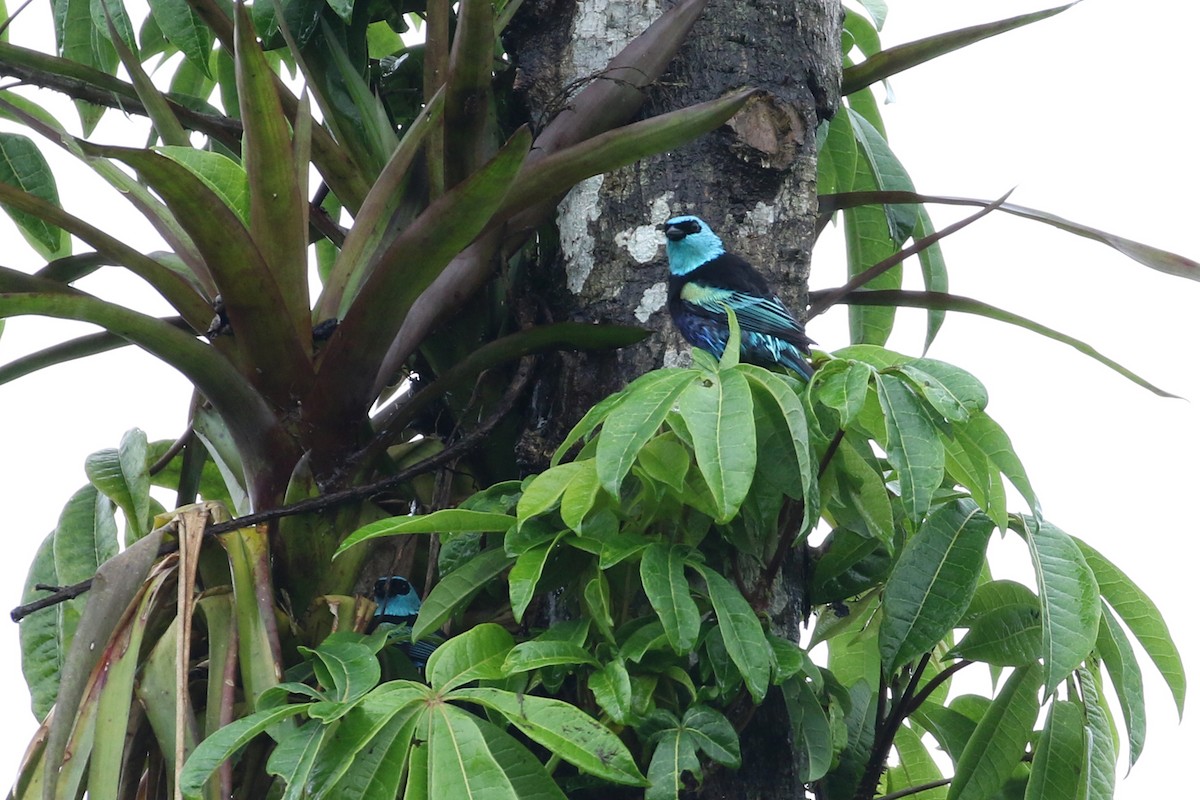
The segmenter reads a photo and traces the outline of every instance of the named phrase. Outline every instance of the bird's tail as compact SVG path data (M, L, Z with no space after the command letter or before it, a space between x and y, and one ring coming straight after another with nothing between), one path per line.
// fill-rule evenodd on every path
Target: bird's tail
M812 376L814 372L813 368L801 351L793 346L782 348L779 357L780 363L799 375L804 381L808 381Z

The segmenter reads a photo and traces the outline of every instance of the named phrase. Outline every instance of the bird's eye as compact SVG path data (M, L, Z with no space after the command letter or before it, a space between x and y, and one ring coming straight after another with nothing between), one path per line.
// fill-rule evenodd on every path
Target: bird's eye
M699 233L701 229L699 223L693 220L689 220L681 225L680 228L688 235Z

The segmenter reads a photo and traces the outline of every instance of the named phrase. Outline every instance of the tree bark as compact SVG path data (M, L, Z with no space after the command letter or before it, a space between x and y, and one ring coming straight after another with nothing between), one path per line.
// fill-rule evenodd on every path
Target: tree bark
M765 90L724 127L686 147L581 183L558 206L558 252L544 259L530 281L535 300L555 318L641 325L654 332L645 342L613 354L565 354L541 375L534 393L539 423L524 434L518 454L527 469L542 469L562 437L592 404L652 368L689 362L690 350L673 327L666 309L667 274L662 235L654 227L674 215L691 212L706 220L731 250L746 257L766 274L782 298L797 313L804 308L816 217L816 134L819 123L833 115L838 102L841 71L841 8L837 0L767 0L751 3L711 0L667 73L647 91L646 117L707 100L750 85ZM510 29L510 52L519 54L517 86L535 122L548 120L588 80L596 79L610 58L664 10L659 5L595 0L526 0ZM784 705L774 693L743 733L743 768L711 772L693 796L701 798L799 798L804 796ZM768 610L777 633L795 639L799 629L799 569L785 569Z
M816 132L818 124L832 115L839 98L841 10L837 0L770 0L751 4L728 0L710 1L668 72L647 91L644 117L702 102L750 85L765 90L728 124L688 146L581 183L558 206L558 254L545 259L531 283L538 300L555 318L640 325L655 332L646 342L613 355L565 355L556 369L546 370L538 389L540 426L524 436L521 455L529 469L540 468L567 430L594 402L652 368L689 362L691 350L674 330L666 310L667 274L661 234L654 227L675 214L693 213L705 219L723 239L727 248L748 258L766 274L783 300L798 312L804 307L816 216ZM601 74L608 60L664 10L656 3L637 4L599 0L527 0L511 26L512 52L519 54L517 85L535 123L549 119L580 87Z

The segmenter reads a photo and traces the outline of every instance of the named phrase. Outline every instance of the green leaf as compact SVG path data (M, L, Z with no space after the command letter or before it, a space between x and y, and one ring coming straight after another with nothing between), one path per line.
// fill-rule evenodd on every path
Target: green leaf
M1107 704L1096 683L1096 679L1088 667L1076 672L1080 684L1084 717L1085 743L1087 751L1086 764L1086 793L1081 800L1113 800L1116 778L1116 747Z
M948 420L965 423L971 415L985 408L988 400L986 389L976 378L965 371L945 362L922 358L899 366L897 371L910 380L911 384L924 398L928 403Z
M189 147L163 146L155 150L183 165L222 199L229 208L235 212L244 223L249 222L249 186L245 169L240 164L221 153Z
M1041 622L1041 611L1035 600L1032 604L1022 607L1008 606L984 612L972 622L968 634L946 655L1002 666L1022 666L1034 663L1043 653L1043 634Z
M503 665L513 646L513 636L504 628L494 623L482 623L450 639L437 648L430 657L426 666L426 674L430 685L440 692L446 692L475 680L497 680L506 676Z
M342 634L336 634L327 638L315 649L299 646L299 650L302 654L313 657L313 666L321 686L328 691L328 699L341 703L352 703L366 694L378 684L380 677L380 665L376 654L377 650L363 642L339 638Z
M632 686L628 670L620 659L605 663L601 670L593 671L588 675L587 685L600 709L618 725L626 725L632 720Z
M571 482L587 467L590 460L557 465L538 474L525 486L517 505L516 514L518 522L523 525L527 520L549 511L555 507ZM595 465L590 468L595 472Z
M20 619L19 631L22 672L30 692L32 711L39 722L43 722L53 706L57 696L67 643L63 639L63 620L67 612L64 603ZM66 583L58 578L54 563L54 531L41 542L29 569L21 597L23 605L44 596L44 591L36 586L57 586Z
M452 706L441 705L428 712L428 733L418 728L418 737L426 743L415 751L426 750L427 767L415 767L409 779L405 798L494 798L498 800L566 800L549 774L527 749L505 732L483 719ZM424 785L414 793L414 776Z
M653 379L635 383L628 387L621 402L609 412L597 441L596 460L597 474L601 484L614 498L619 498L621 482L634 462L640 449L656 434L679 397L697 378L693 370L663 369L652 373Z
M817 464L813 451L803 402L789 383L778 375L752 365L742 365L737 368L747 377L756 405L765 406L774 414L776 410L790 441L789 451L794 454L799 485L785 488L786 493L804 500L806 504L806 521L801 532L807 532L816 521L820 492Z
M519 622L533 597L538 583L548 560L558 542L566 532L559 533L551 540L526 550L518 556L508 576L510 599L514 617Z
M1040 519L1041 513L1040 505L1022 464L1014 451L1010 440L1006 432L983 411L973 415L965 425L955 425L955 435L965 437L983 453L1019 491L1026 501L1035 517Z
M797 759L801 767L797 778L805 783L817 780L827 773L832 763L833 755L832 733L826 712L809 683L800 676L794 676L781 684L782 693L787 707Z
M529 695L521 695L497 689L459 689L451 695L455 700L479 703L501 714L524 734L584 772L621 785L644 786L646 782L631 754L617 735L575 706L560 700Z
M642 552L640 575L647 597L658 616L672 648L680 655L690 652L694 647L700 633L700 613L691 592L685 572L685 558L688 552L685 548L654 542Z
M897 729L894 744L899 757L899 764L894 768L889 768L886 774L889 792L896 792L930 784L935 784L943 780L942 773L922 741L920 735L907 725L902 725ZM944 785L931 787L915 794L921 800L944 800L948 789Z
M973 314L1014 325L1067 345L1104 365L1136 384L1161 397L1173 398L1177 396L1157 386L1101 353L1085 342L1027 318L972 298L935 291L881 290L876 291L856 290L835 301L858 305L879 305L947 310ZM812 303L824 302L830 291L813 291L810 295ZM1200 280L1200 264L1190 262L1188 268L1195 271L1184 276ZM1170 256L1181 262L1183 257L1165 253L1163 258Z
M1077 668L1094 648L1101 616L1100 594L1096 579L1082 552L1073 539L1052 524L1044 521L1036 527L1029 523L1022 532L1027 543L1037 580L1039 598L1042 606L1044 677L1048 693L1053 690Z
M985 39L1058 14L1075 4L1071 3L1062 6L939 34L885 50L868 58L861 63L847 67L844 72L842 88L843 94L849 94L865 88L871 84L925 62Z
M1083 554L1096 579L1100 593L1133 634L1148 654L1170 689L1180 715L1182 716L1186 690L1186 678L1180 654L1171 637L1163 617L1151 599L1126 575L1104 556L1082 540L1075 538L1075 542Z
M746 444L755 440L752 396L747 379L741 371L726 370L690 383L679 397L679 411L692 438L698 466L716 503L718 513L715 521L719 524L727 523L735 516L750 489L755 470L757 455L756 449Z
M60 204L57 188L52 171L34 142L24 135L0 132L0 182L8 184L56 206ZM5 204L4 207L24 237L39 254L48 260L70 253L70 241L61 228L46 221L34 214Z
M888 460L896 470L900 485L900 501L910 520L918 523L929 509L934 493L941 484L944 473L945 453L936 429L921 408L920 403L904 381L892 375L880 374L876 381L877 392L887 427L887 444L886 449Z
M944 293L949 290L948 271L942 251L940 241L934 241L931 245L921 250L918 255L926 291ZM927 314L927 328L924 346L926 353L931 346L945 319L945 310L930 308ZM917 223L913 233L915 239L923 239L934 234L936 229L924 205L918 205L917 210Z
M310 704L294 704L261 711L231 722L201 742L183 766L179 786L186 800L202 800L204 783L226 761L257 736L281 721L307 710Z
M1136 763L1144 746L1146 731L1145 701L1141 670L1131 644L1116 618L1106 606L1102 606L1102 615L1097 642L1097 650L1111 678L1123 715L1128 736L1130 768Z
M59 581L66 586L94 577L99 566L118 554L118 545L113 503L92 486L84 486L69 499L59 518L53 539L54 569Z
M451 533L471 531L486 532L505 532L516 523L516 518L506 514L452 508L439 510L427 515L419 515L392 517L372 523L355 531L344 540L336 552L335 556L364 541L385 536L425 533Z
M847 428L856 419L866 400L870 381L875 372L871 365L858 361L840 359L822 368L818 374L814 376L812 395L824 405L838 412L841 428Z
M503 672L506 676L551 666L573 666L588 664L599 667L599 663L588 650L575 642L552 639L539 639L523 642L515 646L505 659L503 666Z
M1034 754L1029 780L1024 797L1028 800L1077 800L1080 779L1087 763L1083 725L1083 718L1080 707L1076 702L1055 701L1051 706Z
M754 702L761 703L769 686L771 667L770 649L758 617L741 593L728 579L707 566L695 565L695 569L704 577L725 648L738 669Z
M884 672L889 675L916 656L932 649L951 629L967 608L983 564L993 523L972 504L957 500L934 511L902 551L884 589L883 602L883 620L879 636L879 646Z
M969 740L956 766L956 771L948 792L947 800L988 800L998 792L1019 762L1031 737L1033 726L1038 714L1037 696L1041 681L1037 670L1032 667L1020 667L1012 673L999 693L989 706Z
M185 0L149 0L150 12L162 33L169 42L181 51L191 64L205 76L211 76L208 65L214 37L212 30L206 25Z
M117 504L125 515L127 528L126 543L131 543L148 533L153 522L149 492L151 483L148 471L147 453L148 443L145 433L134 427L122 437L119 449L107 449L89 455L85 461L85 472L92 484Z
M510 565L511 560L500 547L485 550L457 569L444 577L429 593L423 602L416 622L413 627L413 641L418 641L441 626L451 615L464 608L483 587Z

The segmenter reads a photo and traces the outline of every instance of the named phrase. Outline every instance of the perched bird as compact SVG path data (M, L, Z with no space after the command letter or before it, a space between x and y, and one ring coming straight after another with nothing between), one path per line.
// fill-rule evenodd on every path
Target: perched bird
M673 320L687 342L720 358L728 340L729 330L726 305L734 311L741 330L741 359L762 366L783 365L807 381L814 371L805 357L812 342L805 334L804 328L774 293L765 279L745 259L726 251L721 240L702 219L691 215L674 217L659 227L665 232L670 277L667 303Z
M382 577L375 583L373 595L376 605L374 618L368 629L373 630L383 623L393 628L389 633L388 642L395 640L401 650L418 670L422 669L432 653L445 639L439 635L432 635L412 644L410 639L412 628L416 621L421 607L421 599L416 590L407 579L401 576Z

